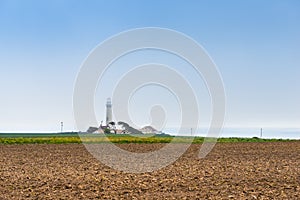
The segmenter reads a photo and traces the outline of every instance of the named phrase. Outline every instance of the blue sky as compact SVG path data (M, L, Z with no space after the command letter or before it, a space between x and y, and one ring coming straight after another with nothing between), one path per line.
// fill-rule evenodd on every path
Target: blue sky
M66 130L76 130L75 124L73 119L72 100L73 89L77 74L82 63L92 49L105 39L122 31L134 28L147 27L161 27L177 30L193 38L204 47L217 65L223 78L227 97L226 126L251 127L294 127L299 128L300 120L300 20L300 2L295 0L243 1L103 1L26 1L0 0L0 90L1 94L0 107L0 131L59 131L60 121L64 121ZM107 97L102 95L99 90L95 98L100 102L95 106L99 120L104 114L103 103Z

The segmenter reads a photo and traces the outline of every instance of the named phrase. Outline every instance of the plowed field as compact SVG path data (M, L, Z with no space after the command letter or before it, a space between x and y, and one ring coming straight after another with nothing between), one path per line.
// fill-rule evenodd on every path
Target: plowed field
M82 144L37 144L15 145L0 145L0 199L110 199L300 199L300 142L272 142L268 143L219 143L205 159L197 159L200 144L193 144L187 152L173 164L158 171L139 174L130 174L117 171L102 164L92 156L88 152ZM145 152L162 147L164 144L118 144L124 149L136 152Z

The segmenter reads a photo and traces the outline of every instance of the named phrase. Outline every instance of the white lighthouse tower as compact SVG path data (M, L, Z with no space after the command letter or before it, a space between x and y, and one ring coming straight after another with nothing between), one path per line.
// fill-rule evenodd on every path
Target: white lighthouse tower
M108 125L111 121L112 123L112 106L111 99L109 98L107 99L106 108L106 125Z

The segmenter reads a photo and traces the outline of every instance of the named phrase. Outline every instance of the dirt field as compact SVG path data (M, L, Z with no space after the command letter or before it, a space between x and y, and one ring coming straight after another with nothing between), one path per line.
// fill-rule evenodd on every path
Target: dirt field
M275 142L271 143L219 143L205 159L197 159L197 153L200 145L193 144L185 155L172 165L155 172L139 174L128 174L116 171L105 166L92 157L81 144L9 145L0 145L0 199L123 199L300 199L300 142ZM145 151L152 149L159 148L161 144L125 144L121 147L133 151Z

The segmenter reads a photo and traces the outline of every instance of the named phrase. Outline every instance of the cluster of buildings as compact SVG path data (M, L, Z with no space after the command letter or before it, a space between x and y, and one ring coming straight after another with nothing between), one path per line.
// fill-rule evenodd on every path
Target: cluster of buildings
M102 120L99 127L89 127L87 131L87 133L92 133L119 134L157 134L158 132L157 130L150 126L146 126L139 130L132 127L128 124L125 122L119 122L117 123L112 120L112 103L110 98L108 98L106 104L106 116L105 125L103 125L103 121Z

